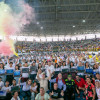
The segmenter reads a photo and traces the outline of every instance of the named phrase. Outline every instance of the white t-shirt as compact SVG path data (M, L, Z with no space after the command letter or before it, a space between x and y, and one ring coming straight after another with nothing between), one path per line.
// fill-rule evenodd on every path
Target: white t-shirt
M11 91L11 87L10 86L8 87L3 86L1 90L4 91L8 92L7 91L7 90Z
M98 69L99 69L99 75L100 73L100 65Z
M31 85L26 84L26 82L22 83L19 84L24 86L23 87L22 90L25 91L31 90L30 89Z
M4 82L2 80L0 83L0 87L3 87L4 86Z
M43 73L39 74L39 78L41 79L42 78L42 74ZM36 78L37 80L37 75Z
M96 92L97 94L98 100L100 100L100 88L96 88Z
M61 69L68 69L70 67L68 66L61 66Z
M31 87L32 90L35 91L36 91L37 87L36 85L35 87Z
M14 96L13 98L12 96L11 100L15 100ZM21 100L20 99L18 95L17 100Z
M55 68L54 71L61 71L61 68Z
M46 73L47 71L47 77L51 76L50 75L49 71L48 71L49 69L52 74L54 71L54 66L52 64L51 66L47 66Z
M5 66L5 69L8 70L12 69L15 70L15 67L14 66L10 67L11 66Z

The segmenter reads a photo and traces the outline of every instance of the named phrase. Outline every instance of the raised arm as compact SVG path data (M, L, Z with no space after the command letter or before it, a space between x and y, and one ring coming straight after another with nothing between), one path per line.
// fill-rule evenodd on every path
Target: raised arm
M41 80L39 76L39 71L38 69L37 75L37 79L40 81Z

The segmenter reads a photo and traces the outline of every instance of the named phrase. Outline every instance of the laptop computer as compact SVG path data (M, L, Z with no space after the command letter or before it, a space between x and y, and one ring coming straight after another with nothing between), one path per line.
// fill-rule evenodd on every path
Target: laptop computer
M30 71L35 71L36 69L36 68L31 66L30 69Z
M29 68L23 68L22 71L22 73L29 73Z
M6 95L6 91L0 91L0 97L5 97Z
M70 72L70 69L66 68L68 69L62 69L62 73L69 72Z
M20 76L21 72L19 71L15 71L14 74L15 77Z
M93 69L86 69L86 73L93 74Z
M78 72L84 72L85 68L84 70L84 66L78 66L77 69Z
M18 91L20 90L19 86L13 86L15 87L11 87L11 92Z
M14 70L13 72L13 69L10 69L6 70L6 73L9 74L13 74Z
M3 69L0 70L0 75L4 75L5 74L5 70Z
M76 68L72 68L71 67L70 72L76 72L78 70Z
M61 71L55 71L55 74L57 74L61 73Z

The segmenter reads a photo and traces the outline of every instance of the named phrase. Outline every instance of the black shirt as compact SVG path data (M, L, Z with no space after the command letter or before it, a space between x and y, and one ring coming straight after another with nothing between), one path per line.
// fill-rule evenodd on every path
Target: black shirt
M60 93L61 95L61 90L59 89L56 90L52 89L50 91L51 94L53 92L54 93L51 97L55 99L57 99L61 97Z

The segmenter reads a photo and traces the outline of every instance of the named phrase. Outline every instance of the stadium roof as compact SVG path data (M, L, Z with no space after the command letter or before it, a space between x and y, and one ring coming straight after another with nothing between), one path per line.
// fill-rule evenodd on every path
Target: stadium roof
M50 35L65 35L76 34L80 34L100 32L100 0L24 0L28 3L34 8L35 16L35 23L31 23L28 27L27 25L26 27L23 34L34 35L45 35L43 36Z

